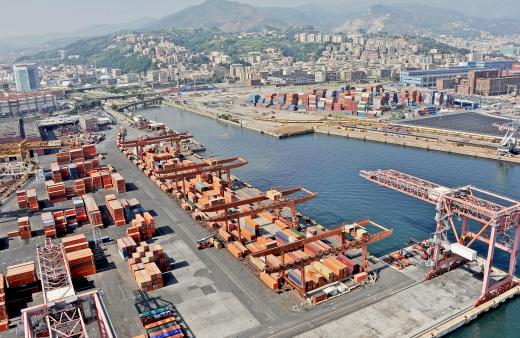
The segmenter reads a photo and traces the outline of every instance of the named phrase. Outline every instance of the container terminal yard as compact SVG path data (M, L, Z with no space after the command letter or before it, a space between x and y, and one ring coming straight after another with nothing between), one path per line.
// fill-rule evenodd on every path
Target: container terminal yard
M520 163L519 153L504 152L503 144L512 141L505 129L512 127L516 129L513 136L518 132L518 116L514 109L508 114L502 114L493 106L468 110L454 105L460 100L435 91L419 92L417 88L398 91L389 86L369 85L352 89L339 91L334 89L291 87L282 91L278 88L270 87L255 91L245 88L226 88L225 92L214 92L187 94L169 97L165 102L176 107L213 118L220 121L281 138L310 133L320 133L358 139L465 155L515 163ZM518 149L517 137L512 137L515 145ZM397 119L396 114L403 114L403 119Z
M232 174L232 170L249 164L242 157L204 158L189 150L189 144L200 146L189 132L166 131L160 135L130 126L124 115L115 114L121 127L107 131L105 140L96 145L45 141L4 146L6 157L20 150L27 161L28 151L62 150L57 153L39 156L39 166L44 169L19 187L1 205L3 235L0 261L2 305L1 336L132 337L232 336L248 337L330 336L348 328L352 336L441 336L461 326L520 292L515 272L516 256L520 239L520 202L470 186L450 188L393 170L363 170L359 177L435 205L437 225L431 238L408 243L406 247L378 258L369 253L371 244L386 239L398 230L398 225L377 224L377 217L346 222L330 230L298 212L295 208L320 196L304 187L278 187L262 192ZM493 266L495 250L510 255L509 269L502 271ZM34 167L15 167L15 174L33 175ZM478 243L487 247L487 255L481 258L473 248Z

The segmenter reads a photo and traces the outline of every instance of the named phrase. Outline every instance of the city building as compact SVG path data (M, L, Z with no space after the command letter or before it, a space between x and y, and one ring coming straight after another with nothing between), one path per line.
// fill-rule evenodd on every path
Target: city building
M24 93L0 93L0 114L7 116L22 116L25 114L37 112L52 112L60 109L60 106L57 101L56 93L48 91L34 91L36 92Z
M39 88L39 82L40 82L37 65L33 63L29 64L21 64L13 65L13 71L16 84L17 91L21 92L25 92L35 90Z

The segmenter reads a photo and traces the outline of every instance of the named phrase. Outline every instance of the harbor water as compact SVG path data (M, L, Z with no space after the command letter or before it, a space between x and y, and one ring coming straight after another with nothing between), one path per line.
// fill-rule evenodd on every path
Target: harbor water
M261 190L300 185L318 193L317 198L299 207L299 211L328 227L333 227L367 217L394 230L393 236L371 247L369 252L379 255L401 248L412 238L419 240L429 238L435 227L435 210L434 206L369 182L359 176L360 169L393 168L451 188L469 184L520 200L520 166L511 164L444 153L349 139L341 137L317 134L280 139L216 121L210 118L168 107L143 110L138 113L152 120L163 122L174 130L191 132L207 149L203 156L215 155L221 158L239 156L249 161L249 165L236 170L232 173ZM451 334L452 337L518 337L520 326L517 316L520 312L520 300L515 299ZM494 263L505 270L507 265L506 256L497 250ZM480 247L479 253L485 255L485 251ZM519 263L516 271L520 271Z

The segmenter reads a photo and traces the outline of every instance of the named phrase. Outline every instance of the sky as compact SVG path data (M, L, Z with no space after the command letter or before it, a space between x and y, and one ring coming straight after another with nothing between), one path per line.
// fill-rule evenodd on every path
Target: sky
M112 23L122 23L145 17L159 17L173 13L187 6L201 3L204 0L89 0L0 0L0 38L29 35L35 35L59 32L68 32L94 25ZM254 5L271 6L292 6L312 2L308 0L240 0Z
M123 23L146 17L160 17L171 14L187 6L199 4L205 0L0 0L0 39L11 37L31 35L40 35L58 32L66 33L94 25ZM516 18L520 17L520 0L514 0L385 0L234 0L255 5L268 6L281 6L292 7L312 3L322 6L344 6L352 8L361 4L368 6L375 3L389 4L394 3L419 3L442 7L459 11L471 16L511 17Z

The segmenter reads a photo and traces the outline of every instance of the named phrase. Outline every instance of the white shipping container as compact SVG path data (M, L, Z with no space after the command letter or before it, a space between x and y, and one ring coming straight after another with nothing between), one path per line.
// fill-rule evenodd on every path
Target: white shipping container
M477 256L477 252L476 251L458 243L452 243L450 247L452 252L470 261L472 261L476 260Z

